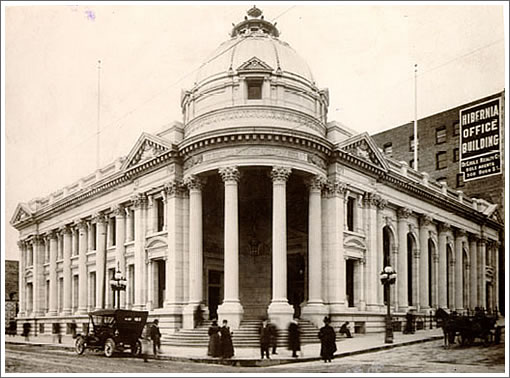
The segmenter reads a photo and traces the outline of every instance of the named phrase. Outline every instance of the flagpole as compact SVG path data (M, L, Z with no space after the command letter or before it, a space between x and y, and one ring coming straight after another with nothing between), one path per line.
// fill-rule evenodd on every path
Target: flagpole
M413 66L415 67L414 74L415 92L414 121L414 161L413 159L414 165L413 169L418 170L418 140L417 119L417 63Z
M101 60L98 60L98 64L97 68L98 72L97 83L97 123L96 128L97 126L96 133L96 169L100 169L100 90L101 68Z

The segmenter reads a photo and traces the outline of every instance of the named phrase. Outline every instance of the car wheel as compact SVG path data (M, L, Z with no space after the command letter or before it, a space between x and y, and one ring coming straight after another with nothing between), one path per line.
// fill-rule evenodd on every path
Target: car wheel
M78 355L84 354L83 353L85 349L85 341L83 337L79 337L76 339L75 346L75 350Z
M110 357L113 355L115 348L115 343L113 339L110 338L106 340L104 348L104 352L106 357Z
M142 351L142 346L140 341L138 339L135 344L131 348L131 352L134 357L135 355L135 357L140 355Z

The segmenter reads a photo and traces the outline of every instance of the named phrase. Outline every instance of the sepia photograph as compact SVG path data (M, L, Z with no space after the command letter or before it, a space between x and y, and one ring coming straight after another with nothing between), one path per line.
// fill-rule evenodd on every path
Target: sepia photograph
M505 141L508 73L508 2L248 1L2 1L2 110L2 298L1 376L80 375L298 375L381 376L388 374L452 376L472 375L509 376L506 331L507 298Z

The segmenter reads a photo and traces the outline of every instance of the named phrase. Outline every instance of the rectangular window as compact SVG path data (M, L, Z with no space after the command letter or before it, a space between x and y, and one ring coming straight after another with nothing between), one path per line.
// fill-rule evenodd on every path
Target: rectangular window
M354 231L354 213L355 199L352 197L348 197L347 206L347 229L350 231Z
M259 79L253 80L255 79L250 79L252 80L247 80L248 100L255 99L262 99L262 87L263 81Z
M409 151L414 151L414 135L412 136L410 136L409 139Z
M455 121L453 124L453 136L458 136L460 131L459 126L459 121Z
M411 168L416 169L415 167L414 160L415 159L413 159L409 161L409 165ZM419 160L418 158L418 162L419 164Z
M97 307L96 298L96 273L92 271L89 275L89 298L90 302L88 304L89 309L93 309Z
M115 246L116 244L116 218L115 216L110 219L111 225L111 246Z
M78 308L79 285L79 279L78 275L73 275L73 285L72 300L72 304L73 312L76 312Z
M90 250L96 250L97 240L97 225L98 224L94 223L91 225L92 239L92 245L90 246Z
M383 148L384 148L384 154L389 157L392 157L392 143L386 143Z
M436 129L436 144L441 144L446 142L446 127L444 126L441 127Z
M63 277L60 277L58 280L58 309L59 313L62 312L63 308Z
M50 281L48 280L46 280L46 284L45 299L45 309L47 313L49 310L49 301L50 285Z
M463 173L458 173L456 176L456 187L463 187L464 185Z
M157 200L156 198L157 218L157 232L163 231L164 229L164 219L165 213L164 215L165 209L164 202L162 198L158 198Z
M130 215L132 220L130 225L131 227L131 234L133 239L131 240L134 240L135 236L135 213L133 209L130 209Z
M43 323L39 323L39 332L40 334L44 334L45 328L44 326L46 325Z
M436 154L436 170L438 170L443 169L447 167L447 156L446 152L442 151Z
M135 271L134 266L133 264L128 266L128 275L129 273L127 292L128 290L128 298L129 304L131 307L134 303L135 295Z
M459 160L459 148L455 148L453 151L453 162L458 162Z

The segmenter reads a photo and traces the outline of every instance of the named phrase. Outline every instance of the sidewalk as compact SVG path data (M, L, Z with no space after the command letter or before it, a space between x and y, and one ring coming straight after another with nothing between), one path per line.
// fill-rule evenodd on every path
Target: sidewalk
M239 366L265 366L298 362L320 360L320 343L302 345L302 351L299 358L291 358L291 351L279 346L277 355L271 355L271 360L260 360L260 348L235 348L235 356L231 359L224 360L207 356L207 348L199 347L184 347L162 346L159 358L168 360L232 365ZM407 345L444 338L441 329L435 328L431 330L420 330L413 334L406 335L401 332L394 332L394 342L390 344L384 344L384 333L378 333L361 335L357 334L352 338L348 339L337 335L337 350L335 358L387 349ZM24 341L22 336L6 336L5 341L9 343L39 345L44 345L51 348L74 350L74 341L71 336L63 336L61 344L55 343L51 335L40 335L42 336L31 337L29 342Z

